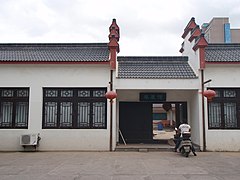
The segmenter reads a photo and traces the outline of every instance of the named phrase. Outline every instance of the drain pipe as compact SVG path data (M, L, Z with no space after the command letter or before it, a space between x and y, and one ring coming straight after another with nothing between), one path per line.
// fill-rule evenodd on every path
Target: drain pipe
M207 83L211 82L213 80L210 79L206 81L204 81L204 71L205 70L201 69L201 82L202 88L201 86L202 94L201 92L202 96L202 118L203 134L203 150L205 153L206 149L206 139L205 124L205 110L204 95L204 85Z
M113 114L113 101L114 100L110 99L110 139L109 146L111 152L112 150L112 128ZM110 83L109 81L110 87L110 91L114 90L113 89L113 70L110 70Z
M113 119L113 98L114 100L117 96L116 92L113 91L113 70L111 70L110 73L110 83L109 81L110 87L110 91L108 91L105 95L106 98L109 99L110 105L110 115L109 119L110 117L109 121L110 119L109 124L110 133L109 136L110 134L109 141L109 150L112 151L112 141L113 137L112 139L113 133L112 134L113 129L112 131L113 127L112 129Z
M201 92L202 98L202 120L203 136L203 152L207 151L206 150L206 139L205 124L205 111L204 96L203 94L204 90L204 83L205 85L204 78L204 71L205 70L201 69L201 87L202 85L201 89L202 93Z

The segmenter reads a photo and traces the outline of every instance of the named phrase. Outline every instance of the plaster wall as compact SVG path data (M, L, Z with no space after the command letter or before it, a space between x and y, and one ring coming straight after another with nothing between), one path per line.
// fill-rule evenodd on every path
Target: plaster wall
M240 130L214 130L208 129L207 108L205 110L205 116L206 122L205 122L207 130L206 131L206 149L210 151L240 151L240 140L239 138L240 134ZM210 88L213 87L218 87L233 88L235 87L240 88L240 83L239 79L240 75L240 70L239 72L240 65L234 64L236 65L208 65L208 68L206 68L205 75L206 79L212 79L211 83L210 83L206 86Z
M44 151L51 151L62 150L60 151L69 150L73 151L84 150L109 150L109 122L107 122L107 129L42 129L42 108L43 104L42 89L44 87L108 87L109 83L109 67L105 65L34 65L23 65L0 65L0 87L30 87L29 108L29 120L28 129L0 129L0 151L20 151L24 149L19 144L21 134L40 133L41 138L40 145L38 149ZM108 121L109 119L109 113L108 115Z
M191 126L191 134L192 142L195 144L200 146L201 149L202 143L202 117L201 100L201 93L200 95L199 91L193 91L191 97L190 101L189 102L189 106L188 108L190 112L189 115L189 122Z
M199 79L195 78L197 79L116 79L115 86L116 89L127 89L131 90L138 89L143 89L147 90L156 89L161 89L182 90L180 89L187 90L198 89L199 87Z
M239 72L240 65L238 64L221 64L217 65L207 64L205 71L205 79L212 79L212 81L206 86L213 87L240 87L240 80L239 82L240 70Z
M209 151L240 151L240 142L239 138L240 134L239 130L208 130L207 132L207 136L206 149Z
M198 72L200 66L199 57L199 53L198 51L200 50L195 51L191 48L193 48L195 44L195 38L191 43L188 39L190 38L191 34L191 33L190 31L186 37L185 36L184 43L184 50L182 54L184 56L188 56L189 63L190 65L193 69L196 75L198 76L198 74L199 70Z

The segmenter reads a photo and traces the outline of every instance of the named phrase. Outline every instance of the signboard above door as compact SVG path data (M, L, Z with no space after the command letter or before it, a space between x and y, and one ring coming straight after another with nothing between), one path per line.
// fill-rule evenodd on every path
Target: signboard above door
M166 93L141 93L139 94L140 98L140 101L155 102L166 101Z

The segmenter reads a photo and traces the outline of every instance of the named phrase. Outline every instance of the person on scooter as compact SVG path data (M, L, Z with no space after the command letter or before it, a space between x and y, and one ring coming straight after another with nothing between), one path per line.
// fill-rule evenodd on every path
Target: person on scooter
M191 132L191 126L187 123L182 123L178 128L176 134L177 132L177 138L178 136L175 147L175 152L177 152L178 147L179 147L182 140L182 133ZM192 151L194 155L195 156L196 156L195 149L193 145L192 146Z

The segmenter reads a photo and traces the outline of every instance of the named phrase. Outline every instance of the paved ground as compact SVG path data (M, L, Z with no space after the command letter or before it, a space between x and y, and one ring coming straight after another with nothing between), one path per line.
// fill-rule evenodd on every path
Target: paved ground
M0 179L3 180L160 180L240 180L240 152L236 153L224 152L198 152L198 156L196 157L192 155L186 158L177 153L171 152L16 152L12 153L0 153Z

